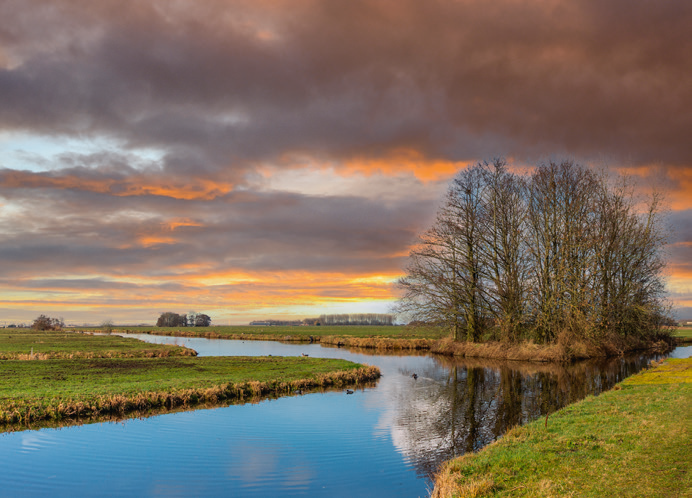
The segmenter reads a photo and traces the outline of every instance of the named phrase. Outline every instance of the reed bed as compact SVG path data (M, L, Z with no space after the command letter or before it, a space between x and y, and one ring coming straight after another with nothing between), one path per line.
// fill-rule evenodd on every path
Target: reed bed
M581 360L619 356L629 352L645 350L664 354L672 348L672 340L663 340L656 342L645 341L634 338L627 340L615 337L613 341L596 345L589 342L565 338L554 343L545 345L530 342L514 343L493 341L481 343L456 342L448 338L436 341L430 349L432 353L451 356L519 361L548 362L571 362L577 360Z
M373 349L382 350L430 350L436 341L432 339L409 339L397 338L375 337L326 336L322 336L319 340L320 344Z

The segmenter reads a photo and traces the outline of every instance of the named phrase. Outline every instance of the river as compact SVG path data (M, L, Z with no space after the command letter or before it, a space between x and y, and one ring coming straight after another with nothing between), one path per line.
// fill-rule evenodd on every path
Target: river
M246 404L178 412L138 419L1 434L0 439L0 496L217 496L280 497L299 496L420 497L429 495L431 475L442 461L481 448L501 435L510 427L545 415L588 394L597 394L644 367L653 356L645 355L565 366L441 358L425 355L391 355L308 344L165 337L142 334L134 336L150 342L183 344L204 355L296 356L301 355L340 358L379 366L383 375L376 386L360 389L349 395L342 391L317 392ZM676 349L674 356L689 356L689 347Z

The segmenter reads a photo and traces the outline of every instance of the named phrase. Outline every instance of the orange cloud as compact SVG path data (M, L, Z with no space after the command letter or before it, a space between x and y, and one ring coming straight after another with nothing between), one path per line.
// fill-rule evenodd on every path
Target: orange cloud
M692 209L692 166L686 167L677 167L663 168L659 165L646 165L644 166L625 168L617 168L620 173L637 177L643 180L638 186L641 191L649 193L657 188L664 191L666 196L666 200L672 210L677 211ZM666 180L670 181L674 185L674 189L670 187L660 188L660 182Z
M423 153L414 149L397 149L385 158L378 159L366 158L356 158L345 161L342 168L350 174L371 175L377 173L394 176L404 172L411 173L423 182L437 181L449 178L472 161L455 161L426 158Z
M131 175L124 178L94 178L82 177L70 174L60 175L49 175L10 170L4 172L1 178L4 186L11 188L49 188L82 190L119 196L135 196L152 195L169 197L184 200L210 200L225 195L234 189L232 183L195 177L191 178L174 178L168 179L153 175Z
M78 290L70 286L68 281L57 281L39 289L33 287L28 292L21 282L16 282L12 289L7 286L0 296L0 307L24 308L34 310L72 309L77 310L108 308L117 309L165 309L238 310L281 309L290 312L291 308L322 307L326 309L335 304L350 304L355 308L363 303L393 301L395 297L392 284L398 275L383 275L375 274L351 275L327 273L290 272L278 274L238 272L225 272L220 274L212 273L158 276L149 278L138 276L103 277L97 281L99 285L90 289L87 282L83 282Z

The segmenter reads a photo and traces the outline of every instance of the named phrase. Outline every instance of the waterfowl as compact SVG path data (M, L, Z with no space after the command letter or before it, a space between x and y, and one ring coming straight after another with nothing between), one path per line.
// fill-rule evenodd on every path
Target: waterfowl
M352 394L355 392L352 390L347 389L346 392L346 394Z
M415 380L416 379L418 378L418 375L415 373L413 373L412 376Z
M305 353L300 354L304 357L308 357L309 355Z

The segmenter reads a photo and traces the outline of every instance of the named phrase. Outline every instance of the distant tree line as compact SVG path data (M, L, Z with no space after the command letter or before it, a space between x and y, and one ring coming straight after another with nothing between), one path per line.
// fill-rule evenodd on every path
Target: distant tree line
M322 325L393 325L394 315L390 314L362 313L357 313L353 314L341 314L321 315L318 322Z
M503 159L477 164L460 172L452 182L434 224L419 237L418 243L411 252L406 274L399 282L403 295L395 310L414 320L444 324L450 328L455 340L533 340L543 343L554 342L561 333L565 332L598 342L613 334L620 337L655 336L670 322L669 309L664 298L663 272L665 265L663 250L666 240L662 220L661 197L655 193L643 202L639 201L629 180L624 177L612 178L570 161L549 162L524 175L509 172Z
M192 312L185 314L179 314L172 312L163 312L159 317L156 324L157 327L206 327L210 326L212 319L208 315L200 313Z

